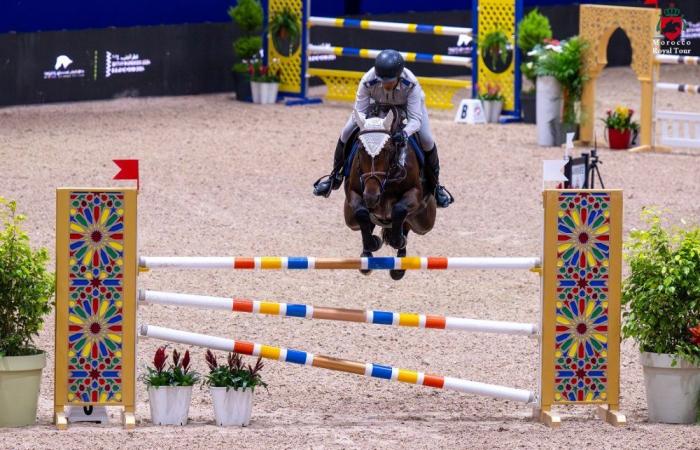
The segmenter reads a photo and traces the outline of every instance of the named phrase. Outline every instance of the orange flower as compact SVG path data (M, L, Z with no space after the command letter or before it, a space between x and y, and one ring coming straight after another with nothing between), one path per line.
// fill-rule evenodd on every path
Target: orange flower
M690 328L688 329L691 334L691 342L697 345L700 345L700 323L698 323L694 328Z

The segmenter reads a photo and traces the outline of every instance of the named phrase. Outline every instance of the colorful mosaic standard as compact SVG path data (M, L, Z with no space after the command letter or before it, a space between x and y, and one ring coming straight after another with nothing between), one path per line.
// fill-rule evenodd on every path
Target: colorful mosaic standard
M340 359L287 348L263 345L251 342L227 339L144 324L140 330L140 335L157 339L191 345L195 345L213 349L261 357L278 361L321 368L388 380L436 388L491 396L497 398L525 402L534 402L534 393L530 391L470 381L457 378L432 375L420 372L371 363L364 363Z
M124 195L119 193L77 193L70 196L69 298L68 325L68 402L97 402L101 403L120 402L122 398L121 386L123 318L122 314L123 262L123 207Z
M608 280L610 229L610 195L606 193L572 193L564 192L559 195L559 207L557 263L558 268L556 309L555 392L554 398L556 402L606 401L608 350Z

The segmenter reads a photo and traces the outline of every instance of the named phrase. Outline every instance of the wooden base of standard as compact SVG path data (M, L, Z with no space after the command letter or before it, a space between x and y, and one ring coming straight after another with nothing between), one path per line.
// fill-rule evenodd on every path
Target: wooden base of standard
M537 408L533 408L533 419L551 428L556 428L560 427L561 423L561 417L557 413L550 410L549 409L545 410Z
M615 409L611 409L609 405L599 405L597 411L598 417L613 426L624 426L626 423L626 419L625 415Z
M125 429L134 429L135 427L135 416L134 412L123 411L122 414L122 422Z
M64 411L57 411L59 412L55 412L54 420L54 424L55 424L57 429L60 430L66 430L68 427L68 423L66 415Z
M633 153L642 152L647 152L666 153L670 153L673 151L670 147L658 145L653 146L647 145L642 145L629 149L629 152L635 152Z

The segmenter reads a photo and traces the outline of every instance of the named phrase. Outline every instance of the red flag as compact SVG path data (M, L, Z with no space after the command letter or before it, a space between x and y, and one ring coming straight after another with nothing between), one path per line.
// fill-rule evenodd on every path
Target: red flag
M658 0L644 0L644 5L652 5L656 8L658 8Z
M137 180L137 191L139 188L140 183L139 176L138 159L132 159L130 160L112 160L120 169L119 174L118 172L112 179L119 180Z

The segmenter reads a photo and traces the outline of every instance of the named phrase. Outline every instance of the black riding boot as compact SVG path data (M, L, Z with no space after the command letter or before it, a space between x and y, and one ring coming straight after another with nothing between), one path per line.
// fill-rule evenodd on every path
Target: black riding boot
M330 174L321 178L314 183L314 195L328 197L332 191L337 189L342 185L343 177L344 153L345 144L340 140L338 140L334 154L333 168Z
M445 208L449 206L454 200L451 194L443 186L439 184L439 171L440 171L437 147L434 145L431 151L426 152L426 175L429 182L429 187L434 190L435 199L438 207Z

